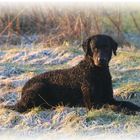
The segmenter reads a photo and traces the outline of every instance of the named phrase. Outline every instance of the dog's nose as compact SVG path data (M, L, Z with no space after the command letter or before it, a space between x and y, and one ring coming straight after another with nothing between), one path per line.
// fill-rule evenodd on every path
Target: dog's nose
M100 59L99 61L100 65L106 65L107 63L106 59Z

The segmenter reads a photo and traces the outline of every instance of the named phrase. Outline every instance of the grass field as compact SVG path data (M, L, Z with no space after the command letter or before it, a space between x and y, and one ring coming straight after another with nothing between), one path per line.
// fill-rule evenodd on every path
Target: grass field
M135 115L126 115L123 113L118 113L114 112L110 109L103 108L99 110L94 109L89 112L86 112L85 108L71 108L62 106L58 106L53 110L42 110L38 107L31 110L30 112L23 114L1 108L0 111L0 139L8 139L6 138L15 139L33 139L41 140L48 139L53 140L66 139L70 140L75 139L81 139L85 140L96 139L138 139L140 136L140 114L138 113ZM15 104L20 97L21 89L27 80L36 75L45 71L48 71L56 69L62 69L71 67L77 64L83 57L83 52L80 46L64 46L48 48L43 46L21 47L15 46L9 46L9 48L5 48L1 49L0 56L0 105L5 104ZM114 93L115 98L122 100L128 100L140 106L140 65L139 67L140 59L140 51L133 48L127 49L118 49L118 55L113 57L110 64L110 68L112 76L113 83Z

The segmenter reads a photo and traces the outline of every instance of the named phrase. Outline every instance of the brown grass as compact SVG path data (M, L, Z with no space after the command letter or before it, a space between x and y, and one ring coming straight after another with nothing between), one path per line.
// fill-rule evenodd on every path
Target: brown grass
M50 46L54 45L55 44L59 45L64 43L66 41L75 41L79 40L79 44L85 37L95 34L101 33L105 33L111 35L117 39L120 44L123 43L128 43L125 39L124 32L124 20L125 16L124 12L121 7L116 7L112 10L105 9L101 8L98 6L91 8L87 7L81 8L83 9L71 7L66 9L66 8L50 6L51 5L43 4L45 5L41 5L30 7L24 6L19 8L17 7L16 6L14 11L11 7L1 8L0 21L0 38L4 37L3 36L3 35L7 35L9 40L12 38L18 37L21 35L25 36L26 33L26 35L30 35L34 34L41 35L39 39L41 41L42 41ZM134 15L132 11L130 17L132 19L131 23L134 24L135 28L137 29L139 28L138 24L138 20ZM128 11L127 16L130 14Z

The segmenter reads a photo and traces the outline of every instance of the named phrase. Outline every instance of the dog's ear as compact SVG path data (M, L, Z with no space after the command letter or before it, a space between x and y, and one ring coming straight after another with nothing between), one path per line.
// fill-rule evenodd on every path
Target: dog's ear
M92 39L88 39L84 41L83 40L82 46L85 53L85 56L92 56L93 52L92 47L93 49L94 41Z
M86 39L88 40L83 41L82 46L85 53L85 56L90 56L88 55L92 56L92 53L90 44L91 40L90 39Z
M117 52L118 44L114 41L112 42L112 46L113 54L116 56L117 55L116 50Z

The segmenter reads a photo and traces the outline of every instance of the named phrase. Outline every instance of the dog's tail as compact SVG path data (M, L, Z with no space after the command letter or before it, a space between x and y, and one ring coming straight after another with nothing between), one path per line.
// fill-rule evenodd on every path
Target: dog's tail
M0 108L2 108L11 110L22 113L28 110L24 107L19 106L18 103L14 105L1 105Z

